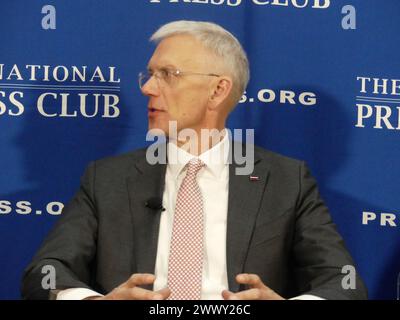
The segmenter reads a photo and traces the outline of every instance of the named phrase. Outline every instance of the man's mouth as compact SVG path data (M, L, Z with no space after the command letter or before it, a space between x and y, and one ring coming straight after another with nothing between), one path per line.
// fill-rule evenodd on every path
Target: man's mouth
M151 116L155 115L159 113L164 112L164 110L159 109L151 107L149 107L148 110L148 115Z

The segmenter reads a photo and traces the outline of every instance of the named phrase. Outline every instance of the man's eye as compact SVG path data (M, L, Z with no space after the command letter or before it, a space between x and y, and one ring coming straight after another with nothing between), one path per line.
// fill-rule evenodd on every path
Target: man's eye
M170 73L169 70L165 69L160 69L159 72L160 76L164 79L168 79L170 77Z

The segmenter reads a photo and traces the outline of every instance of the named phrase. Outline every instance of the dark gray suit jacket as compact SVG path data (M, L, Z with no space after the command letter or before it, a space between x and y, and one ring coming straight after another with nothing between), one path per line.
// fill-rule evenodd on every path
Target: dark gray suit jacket
M301 294L311 294L328 299L366 299L366 289L361 279L357 276L355 289L344 290L341 284L344 276L341 272L343 265L353 265L353 261L334 225L327 209L320 197L316 183L304 163L255 147L254 175L259 177L259 181L250 181L249 176L235 175L236 163L230 164L226 251L229 289L233 291L244 290L235 281L234 276L243 272L259 274L265 284L284 297L288 298ZM41 271L44 265L53 265L56 270L56 290L77 287L90 288L104 294L124 282L134 273L154 273L161 211L156 211L144 206L147 199L157 196L162 197L166 165L149 165L146 161L144 149L131 153L94 162L89 165L82 179L81 187L73 199L65 208L62 215L29 266L25 270L22 286L22 296L26 299L47 299L50 293L40 287L43 275Z

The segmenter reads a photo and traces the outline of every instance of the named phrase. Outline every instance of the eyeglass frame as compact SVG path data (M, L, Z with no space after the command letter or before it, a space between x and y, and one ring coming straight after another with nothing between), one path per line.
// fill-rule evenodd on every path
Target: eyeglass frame
M158 80L163 80L167 83L168 82L164 80L168 77L172 75L172 76L177 77L194 75L205 76L209 76L218 77L222 76L217 74L211 73L202 73L187 71L182 71L178 69L161 68L153 72L149 70L141 72L139 72L138 76L139 88L142 89L145 84L154 76ZM162 76L160 76L160 72L166 72L166 75ZM142 83L143 79L144 79L147 78L147 80L146 81Z

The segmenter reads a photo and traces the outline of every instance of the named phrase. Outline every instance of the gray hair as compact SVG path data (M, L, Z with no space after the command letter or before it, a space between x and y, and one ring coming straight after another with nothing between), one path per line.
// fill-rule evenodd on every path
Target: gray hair
M233 96L236 104L239 100L244 92L250 78L249 63L245 52L238 40L229 32L222 27L214 23L199 21L193 21L181 20L168 23L162 26L151 36L150 41L157 43L161 42L162 40L171 36L183 34L191 35L201 42L206 48L219 57L223 58L222 61L233 79Z

